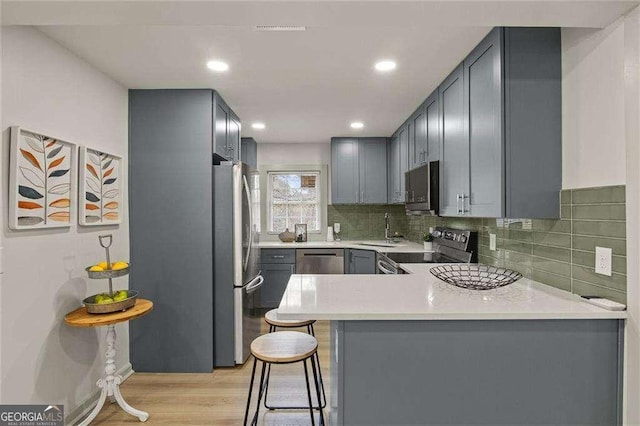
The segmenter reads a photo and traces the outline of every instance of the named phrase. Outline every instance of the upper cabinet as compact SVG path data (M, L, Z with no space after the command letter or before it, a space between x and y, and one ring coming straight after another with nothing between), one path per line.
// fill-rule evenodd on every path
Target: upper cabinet
M241 161L249 165L255 169L257 166L257 142L252 138L241 138L241 150L240 148L241 156Z
M389 145L389 203L405 202L404 172L431 161L440 160L440 216L530 218L559 218L559 192L561 188L561 43L559 28L517 28L495 28L488 34L394 134Z
M439 88L442 133L441 172L441 216L554 218L559 216L559 192L561 188L561 57L560 30L556 28L497 28L491 31Z
M332 156L332 204L385 204L387 200L387 138L332 138L331 142Z
M218 160L226 160L235 162L240 161L240 143L241 123L238 117L217 92L213 92L213 153Z
M388 204L403 204L406 198L405 179L405 172L409 170L409 149L410 135L412 128L410 121L407 121L397 130L389 141L388 172Z
M462 214L460 201L462 188L467 188L469 164L468 139L465 130L463 68L460 64L444 81L438 89L440 102L439 112L441 133L440 178L440 206L439 215L444 216L450 216Z

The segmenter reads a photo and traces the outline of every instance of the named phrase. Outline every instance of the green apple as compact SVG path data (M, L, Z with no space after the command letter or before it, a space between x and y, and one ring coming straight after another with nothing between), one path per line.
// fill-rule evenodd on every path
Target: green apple
M108 296L100 299L97 303L100 304L106 304L113 303L114 301L114 299Z

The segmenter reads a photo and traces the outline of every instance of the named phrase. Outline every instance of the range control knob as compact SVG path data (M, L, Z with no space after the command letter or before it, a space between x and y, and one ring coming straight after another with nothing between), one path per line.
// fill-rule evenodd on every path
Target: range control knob
M466 243L467 241L467 236L463 235L461 235L460 238L460 242L462 243Z
M442 234L442 232L438 230L436 230L433 232L433 236L437 238L440 238Z

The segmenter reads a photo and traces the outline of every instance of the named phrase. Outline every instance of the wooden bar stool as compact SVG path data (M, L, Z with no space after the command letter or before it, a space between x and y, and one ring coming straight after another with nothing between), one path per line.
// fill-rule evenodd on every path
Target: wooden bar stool
M314 336L304 333L292 331L281 331L263 335L255 339L251 345L251 352L254 357L252 373L244 419L244 426L247 424L256 369L258 359L262 362L258 399L255 413L249 425L257 425L261 400L268 387L268 380L265 381L266 366L273 364L287 364L299 362L303 362L307 391L308 407L311 418L311 425L315 426L314 413L314 407L312 402L307 362L310 359L314 380L317 400L320 401L320 391L315 363L312 358L317 352L317 341ZM322 408L320 410L320 425L325 425Z
M272 309L265 314L265 320L269 326L269 333L275 332L277 328L286 328L284 329L306 327L309 334L315 337L315 333L313 325L316 321L314 320L288 320L278 319L277 313L277 309ZM320 408L321 409L326 407L326 397L320 364L319 355L316 350L314 358L317 366L321 389L322 391L322 400ZM264 403L265 408L272 410L279 409L302 409L307 407L287 406L272 406L268 405L268 392L265 392ZM271 364L267 368L267 373L266 380L268 385L270 376ZM317 406L314 409L319 409Z

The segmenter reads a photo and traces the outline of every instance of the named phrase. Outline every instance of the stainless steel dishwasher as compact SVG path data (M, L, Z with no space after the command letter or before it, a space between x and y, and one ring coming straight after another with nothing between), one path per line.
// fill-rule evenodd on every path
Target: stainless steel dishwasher
M344 274L344 249L296 249L296 274Z

